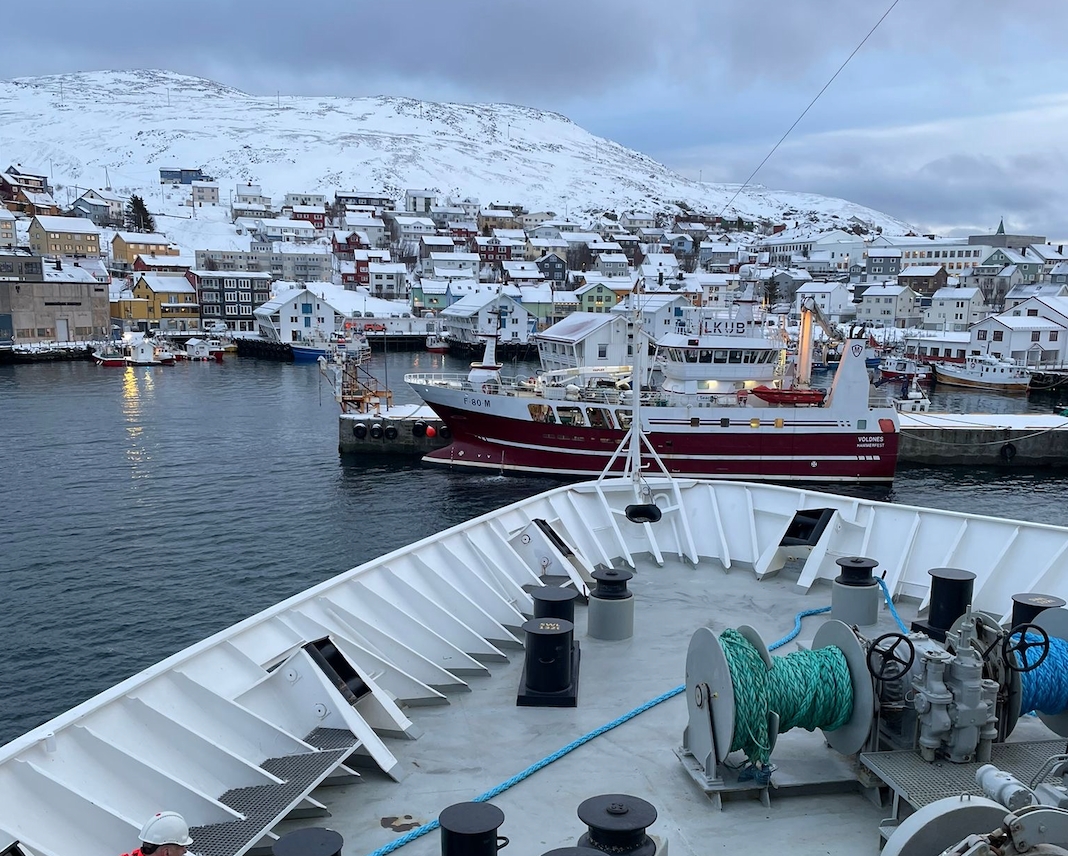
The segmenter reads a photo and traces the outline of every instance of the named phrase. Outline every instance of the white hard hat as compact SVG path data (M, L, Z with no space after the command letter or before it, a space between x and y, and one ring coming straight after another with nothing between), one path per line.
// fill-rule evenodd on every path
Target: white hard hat
M188 825L181 815L172 811L164 811L156 814L147 821L142 828L139 840L144 843L160 845L174 844L181 846L188 846L192 843Z

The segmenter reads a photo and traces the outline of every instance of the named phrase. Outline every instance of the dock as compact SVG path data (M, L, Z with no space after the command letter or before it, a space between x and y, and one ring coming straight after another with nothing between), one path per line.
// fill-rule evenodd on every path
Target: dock
M396 405L382 408L380 412L353 412L341 414L339 418L339 455L380 455L421 456L451 443L451 433L442 420L427 405Z
M900 429L899 462L929 466L984 466L1001 467L1068 466L1068 417L1052 414L957 414L926 412L900 414Z

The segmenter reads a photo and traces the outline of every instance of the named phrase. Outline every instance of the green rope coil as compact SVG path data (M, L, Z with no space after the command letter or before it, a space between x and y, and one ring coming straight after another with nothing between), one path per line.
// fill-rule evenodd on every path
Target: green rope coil
M841 649L831 646L811 651L795 651L783 657L772 657L773 667L768 669L756 648L735 629L726 629L719 639L731 673L735 702L735 719L731 751L742 750L749 761L759 766L769 764L772 737L768 733L768 712L773 711L780 715L779 734L797 727L812 731L818 728L833 732L851 719L853 708L853 692L848 666Z

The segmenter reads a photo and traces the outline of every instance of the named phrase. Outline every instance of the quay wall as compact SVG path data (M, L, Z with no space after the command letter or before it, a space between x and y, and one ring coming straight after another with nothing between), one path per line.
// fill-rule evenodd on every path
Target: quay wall
M451 442L451 437L443 422L427 406L411 406L404 408L395 408L384 415L371 413L342 414L339 418L339 455L394 455L420 457ZM434 437L427 436L426 428L433 428ZM422 432L417 426L423 426Z
M1047 429L1020 427L974 427L970 428L916 427L902 427L899 440L899 463L933 466L980 466L1001 467L1068 466L1068 428Z

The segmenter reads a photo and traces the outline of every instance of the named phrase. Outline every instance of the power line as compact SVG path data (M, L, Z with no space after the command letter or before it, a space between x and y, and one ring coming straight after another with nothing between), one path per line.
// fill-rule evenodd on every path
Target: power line
M846 58L781 137L725 205L718 216L722 217L725 212L756 175L829 87L890 13L901 0L894 0L859 43Z

